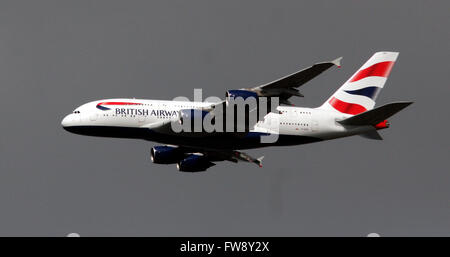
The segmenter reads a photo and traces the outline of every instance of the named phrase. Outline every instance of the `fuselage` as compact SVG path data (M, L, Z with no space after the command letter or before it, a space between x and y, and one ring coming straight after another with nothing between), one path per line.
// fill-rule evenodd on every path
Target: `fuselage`
M336 122L352 116L352 115L316 108L308 108L284 106L277 106L277 112L270 112L262 119L247 133L212 133L208 134L202 133L200 137L193 133L161 133L152 128L151 124L167 123L179 120L179 111L185 109L196 109L210 106L215 103L132 99L105 99L87 103L77 108L63 119L62 125L67 131L78 134L91 136L142 139L165 144L178 145L188 147L196 147L220 149L246 149L270 146L295 145L315 142L364 133L374 128L369 126L345 127ZM270 142L262 142L261 137L273 136L276 140Z

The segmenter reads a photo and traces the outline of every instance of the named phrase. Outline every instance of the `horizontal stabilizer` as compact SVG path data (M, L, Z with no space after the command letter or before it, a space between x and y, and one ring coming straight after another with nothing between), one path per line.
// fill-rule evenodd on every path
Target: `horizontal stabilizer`
M383 139L380 134L375 130L377 129L374 129L370 131L362 134L359 134L360 136L368 139L377 140L383 140Z
M413 102L396 102L388 104L382 106L362 113L341 121L339 121L340 124L347 125L363 126L364 125L375 125L387 119L408 106Z

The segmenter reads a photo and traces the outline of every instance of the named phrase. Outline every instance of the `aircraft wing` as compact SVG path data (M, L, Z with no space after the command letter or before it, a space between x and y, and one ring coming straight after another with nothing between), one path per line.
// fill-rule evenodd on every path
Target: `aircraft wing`
M275 96L280 97L280 103L292 105L288 100L291 96L303 97L304 96L296 89L314 78L334 65L340 67L341 56L333 61L318 63L311 66L305 69L296 72L271 82L260 86L248 89L247 90L255 92L260 96L273 97Z
M273 97L279 97L279 104L285 104L292 105L288 99L292 96L296 96L303 97L303 95L296 89L306 83L334 65L340 67L341 56L333 61L318 63L307 68L296 72L271 82L257 87L238 90L233 90L227 91L227 97L241 96L249 96L248 92L256 96ZM196 109L197 110L206 113L211 113L213 116L218 115L222 115L227 104L227 100L225 100L212 104L209 106ZM171 121L168 120L142 126L161 133L171 133ZM179 119L190 118L194 109L190 110L181 110ZM260 120L261 120L265 117L257 114L258 119L248 123L248 127L251 128ZM258 107L251 110L250 109L249 118L252 113L259 113ZM266 109L266 113L272 111ZM230 91L235 91L231 94L229 94Z
M223 161L229 161L237 163L239 161L254 163L260 167L262 167L262 160L264 156L257 158L251 156L244 152L233 150L210 149L205 149L186 147L179 147L187 154L201 154L207 158L212 162Z
M173 133L171 126L171 121L169 120L163 120L165 121L161 121L153 123L146 124L141 127L143 128L147 128L153 131L164 134Z

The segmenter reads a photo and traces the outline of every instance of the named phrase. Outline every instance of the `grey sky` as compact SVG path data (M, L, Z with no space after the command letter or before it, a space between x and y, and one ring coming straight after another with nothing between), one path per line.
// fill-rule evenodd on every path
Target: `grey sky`
M449 117L448 113L450 41L450 3L446 1L255 1L0 1L0 114L2 118L0 145L0 235L62 236L74 231L82 235L131 236L364 236L373 231L385 236L450 235ZM114 97L135 97L153 99L171 99L177 96L192 96L194 88L203 88L205 95L223 96L225 90L259 85L315 63L344 56L342 69L333 68L302 87L305 98L294 100L298 106L317 107L375 52L381 50L400 51L400 56L383 91L378 98L377 105L398 100L414 100L414 104L391 119L391 128L381 132L385 141L375 141L355 137L302 146L270 148L247 151L254 156L265 155L263 169L250 164L221 163L204 173L188 174L177 172L174 165L152 165L149 156L151 143L145 141L84 137L67 133L60 126L61 119L79 105L92 100Z

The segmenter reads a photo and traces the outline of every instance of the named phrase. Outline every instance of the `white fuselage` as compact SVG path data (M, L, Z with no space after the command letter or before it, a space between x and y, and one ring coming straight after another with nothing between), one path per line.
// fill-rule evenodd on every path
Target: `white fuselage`
M183 135L176 137L161 137L143 136L135 129L149 130L152 124L175 121L179 118L178 112L183 109L196 109L213 105L214 103L134 99L106 99L87 103L77 108L63 119L62 125L65 129L78 134L132 138L140 138L170 144L190 145L192 141L182 141ZM270 145L292 145L332 139L363 133L370 130L370 126L344 127L337 122L353 115L315 108L309 108L282 106L277 106L278 113L269 113L252 128L249 133L260 133L277 135L283 138L280 142ZM254 143L248 146L244 144L238 148L249 148L262 147L266 145L255 145ZM107 128L112 129L116 132L103 132L97 128ZM300 138L318 139L302 141L292 140ZM117 134L119 128L130 130L129 131ZM208 143L214 142L214 137L207 137ZM90 133L90 129L97 129L96 133ZM241 137L240 144L244 141ZM195 144L200 140L196 139Z

